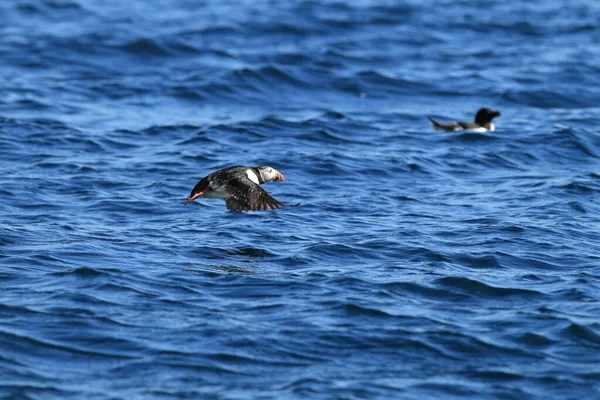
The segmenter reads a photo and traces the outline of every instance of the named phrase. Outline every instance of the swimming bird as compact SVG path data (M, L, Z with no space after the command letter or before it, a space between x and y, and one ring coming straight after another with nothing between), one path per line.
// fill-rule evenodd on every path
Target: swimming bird
M201 197L210 198L219 198L225 201L228 211L250 211L271 210L286 206L269 195L260 185L267 182L284 182L284 176L277 170L269 166L250 167L242 166L233 166L213 172L200 180L194 187L184 205L188 204Z
M500 112L486 108L480 108L475 117L475 122L458 122L440 123L434 120L432 117L428 117L436 130L453 131L460 131L467 130L477 132L495 131L495 126L492 122L493 118L501 116Z

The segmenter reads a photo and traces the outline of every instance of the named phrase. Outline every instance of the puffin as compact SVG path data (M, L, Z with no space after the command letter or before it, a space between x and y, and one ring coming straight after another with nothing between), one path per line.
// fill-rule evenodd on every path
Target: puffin
M283 174L269 166L250 167L242 166L232 166L212 173L201 179L192 190L188 198L183 204L186 205L201 197L208 198L218 198L225 201L227 209L234 212L272 210L285 206L295 206L299 204L283 204L268 194L260 185L267 182L281 182L285 180Z
M485 108L480 108L476 114L474 122L459 122L439 123L431 117L428 117L436 130L453 131L461 131L466 130L476 132L480 132L495 131L495 126L492 122L493 118L501 116L501 112Z

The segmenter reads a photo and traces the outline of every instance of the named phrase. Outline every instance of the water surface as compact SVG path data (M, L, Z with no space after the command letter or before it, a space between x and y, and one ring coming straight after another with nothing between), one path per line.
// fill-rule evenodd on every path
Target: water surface
M3 398L26 399L269 399L296 398L591 399L600 397L600 256L599 3L544 0L533 2L408 1L403 4L385 1L331 2L179 1L19 0L0 3L0 282L0 392ZM237 165L271 165L283 173L287 181L263 186L278 200L302 206L261 213L230 214L220 200L200 200L184 208L182 203L198 180L218 168ZM481 105L502 111L495 133L434 132L426 118L470 120Z

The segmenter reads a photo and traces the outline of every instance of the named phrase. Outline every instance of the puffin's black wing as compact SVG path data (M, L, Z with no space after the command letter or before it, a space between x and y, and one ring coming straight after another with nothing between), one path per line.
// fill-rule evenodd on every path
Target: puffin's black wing
M226 200L226 207L231 211L251 211L272 210L284 206L284 204L278 201L271 196L257 184L246 178L237 178L230 180L227 184L226 189L231 196Z
M478 124L470 122L458 122L457 125L459 125L462 129L467 130L471 130L478 129L482 128L482 126Z

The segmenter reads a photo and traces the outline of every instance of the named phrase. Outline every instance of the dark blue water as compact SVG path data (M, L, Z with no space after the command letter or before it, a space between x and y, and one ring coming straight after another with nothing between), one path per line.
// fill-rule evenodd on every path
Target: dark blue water
M598 1L368 1L192 1L17 0L0 2L0 397L14 399L300 399L598 399L600 395L600 5ZM261 213L229 213L220 200L200 200L184 208L182 204L198 180L218 168L270 164L284 174L287 182L264 185L277 200L302 206ZM502 111L492 133L435 133L426 118L470 120L482 105Z

